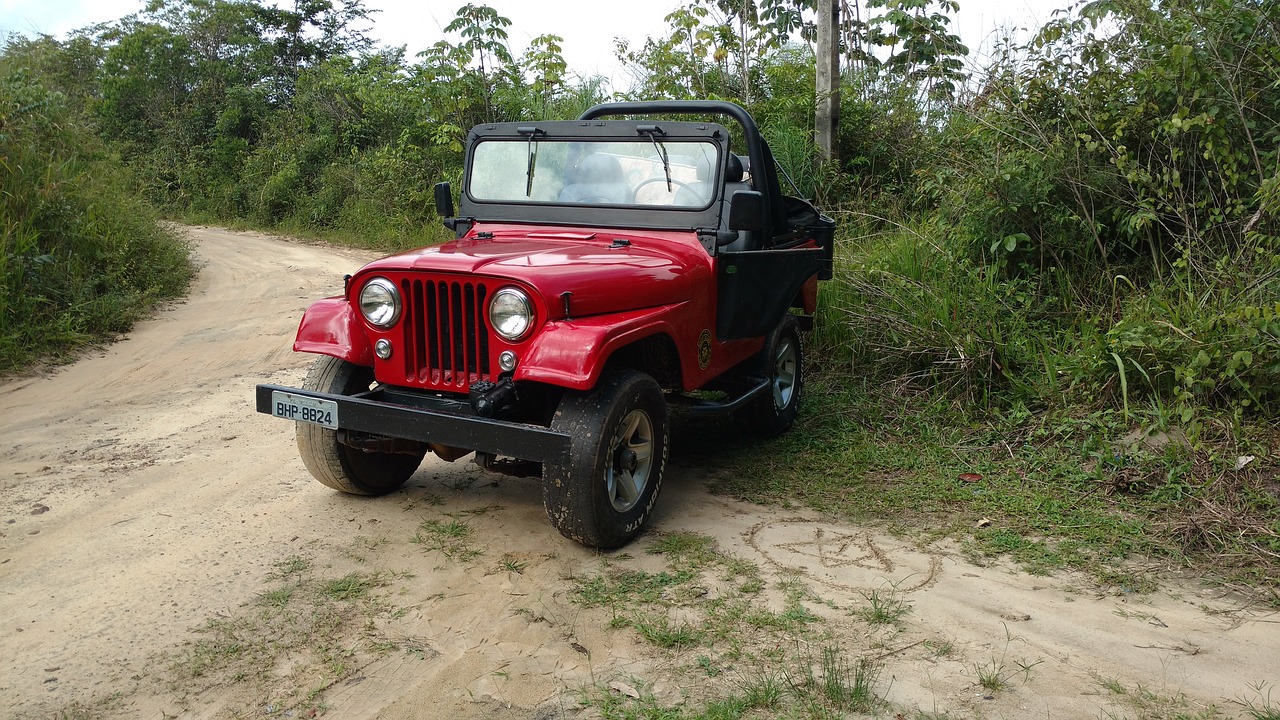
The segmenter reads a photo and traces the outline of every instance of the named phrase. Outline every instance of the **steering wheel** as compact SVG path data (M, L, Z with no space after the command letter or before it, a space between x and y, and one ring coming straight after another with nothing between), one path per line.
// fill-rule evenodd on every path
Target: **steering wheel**
M673 179L669 181L673 188L672 194L673 198L677 195L679 191L683 190L696 199L700 199L701 195L695 191L687 184L681 181ZM638 183L633 192L633 197L638 199L641 195L642 189L651 184L662 183L664 184L668 182L667 178L649 178ZM700 204L695 201L694 205Z

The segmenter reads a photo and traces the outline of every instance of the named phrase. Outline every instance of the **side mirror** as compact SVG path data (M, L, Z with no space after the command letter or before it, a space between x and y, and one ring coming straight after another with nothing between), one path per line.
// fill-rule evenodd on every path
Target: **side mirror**
M435 184L433 189L434 193L435 210L438 216L442 219L448 219L454 216L455 212L451 190L450 183L446 182L440 182Z
M763 194L758 191L737 191L732 195L728 223L728 229L736 231L747 231L759 233L765 233L767 229L767 221Z

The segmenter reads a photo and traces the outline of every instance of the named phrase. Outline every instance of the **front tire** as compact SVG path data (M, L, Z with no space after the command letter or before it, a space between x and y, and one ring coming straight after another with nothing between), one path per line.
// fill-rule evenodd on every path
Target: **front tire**
M794 315L788 314L769 337L763 349L756 359L754 371L769 379L771 384L770 391L757 398L735 414L736 421L745 432L760 437L772 437L780 434L790 427L798 414L803 386L803 360L799 323Z
M329 487L349 494L366 495L383 495L398 489L417 470L425 455L425 449L414 454L402 454L367 452L338 443L337 431L314 424L298 422L296 426L297 443L302 460L308 471L320 482ZM330 394L349 395L369 390L374 380L372 368L353 364L330 356L320 356L313 364L303 384L303 389Z
M607 370L593 390L583 393L567 393L561 401L550 428L570 435L571 449L567 463L544 463L543 484L544 505L551 524L563 535L590 547L616 548L636 537L651 514L660 489L668 453L668 417L666 403L659 386L649 375L630 369Z

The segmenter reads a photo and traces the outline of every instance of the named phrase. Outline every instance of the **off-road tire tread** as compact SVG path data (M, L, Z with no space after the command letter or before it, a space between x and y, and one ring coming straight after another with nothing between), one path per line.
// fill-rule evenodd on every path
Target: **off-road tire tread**
M413 474L421 463L425 451L417 456L385 453L368 453L340 444L334 430L310 423L298 422L296 426L297 445L305 467L316 480L333 489L350 494L371 496L390 493L402 486ZM302 387L307 390L347 395L367 389L372 379L372 369L327 356L320 356L312 365Z
M661 487L669 450L669 427L667 407L661 389L651 376L632 369L618 368L605 370L594 389L581 393L566 393L551 422L551 429L569 434L572 441L568 464L549 462L544 464L543 479L544 505L550 522L561 534L586 546L607 549L624 545L638 535L651 514ZM643 407L649 415L657 445L649 482L635 507L625 513L618 513L610 504L603 473L609 460L607 446L617 424L634 407Z

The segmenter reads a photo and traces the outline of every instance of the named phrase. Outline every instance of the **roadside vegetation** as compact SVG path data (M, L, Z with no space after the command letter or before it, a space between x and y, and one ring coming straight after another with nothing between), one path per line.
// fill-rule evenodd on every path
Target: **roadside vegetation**
M742 5L695 0L671 13L668 36L618 44L631 86L612 89L567 67L552 28L518 28L536 36L519 56L509 48L510 22L485 5L462 5L440 41L418 55L374 46L365 31L370 13L359 1L298 4L292 11L253 1L159 0L135 15L59 38L9 38L1 57L0 139L4 144L4 359L58 349L87 334L122 330L124 321L85 324L108 308L133 309L180 291L190 269L138 200L120 220L93 204L137 195L170 218L252 226L390 249L444 239L430 199L432 182L458 179L462 134L475 122L573 116L606 98L712 97L740 101L754 114L797 187L840 221L835 279L825 285L811 348L807 408L791 435L764 446L728 445L717 451L720 490L756 500L797 503L926 535L957 537L975 560L1004 555L1035 572L1085 568L1107 585L1144 590L1165 569L1185 566L1280 601L1280 478L1275 407L1280 398L1280 55L1280 4L1243 0L1191 2L1100 0L1064 10L1026 40L995 41L991 59L972 62L948 26L957 4L868 0L845 26L838 161L815 166L811 134L814 94L811 12L803 3L769 0ZM449 548L455 527L423 527L422 543ZM87 238L111 238L103 248L79 249ZM100 274L73 281L80 266Z
M42 69L41 58L7 52L0 56L0 376L20 370L41 359L65 357L86 344L123 333L160 302L181 296L193 273L186 246L173 232L158 224L159 216L135 190L133 173L113 154L76 105L84 99L68 97Z

